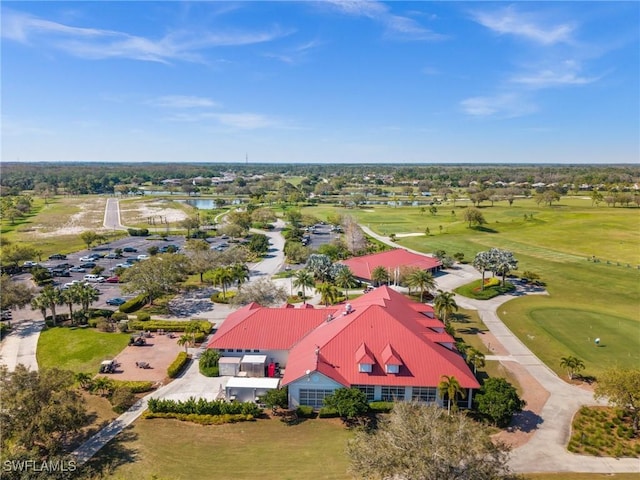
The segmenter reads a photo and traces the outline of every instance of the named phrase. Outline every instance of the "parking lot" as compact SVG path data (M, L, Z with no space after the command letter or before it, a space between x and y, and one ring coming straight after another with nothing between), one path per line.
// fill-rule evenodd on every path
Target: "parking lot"
M52 268L58 270L68 270L68 276L54 276L54 286L61 287L74 281L83 281L85 276L90 273L93 267L80 268L80 264L87 264L90 260L86 257L96 253L105 256L91 261L91 262L106 269L100 275L106 278L111 277L117 265L124 263L129 259L136 259L140 255L148 255L148 249L153 246L160 248L169 245L174 245L180 249L184 246L185 240L183 236L169 236L166 241L159 239L151 239L144 237L128 237L111 242L107 244L94 247L90 250L84 250L66 255L66 259L49 260L36 263L46 268ZM123 295L119 283L97 282L90 283L99 291L100 299L91 306L95 308L115 308L105 303L111 298L131 298L131 295ZM13 312L13 320L18 321L23 318L33 317L33 313L27 308ZM30 273L24 272L13 277L17 280L28 281L31 277ZM123 252L119 259L112 255L116 249L131 250L135 249L135 251ZM55 268L63 265L67 268Z
M309 232L304 232L308 239L306 246L315 249L324 244L330 243L340 237L340 235L337 231L333 231L333 225L321 223L323 224L317 224L309 228Z

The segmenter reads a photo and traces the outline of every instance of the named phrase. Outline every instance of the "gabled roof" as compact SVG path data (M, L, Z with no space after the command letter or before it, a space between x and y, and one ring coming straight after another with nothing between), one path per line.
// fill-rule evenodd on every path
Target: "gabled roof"
M402 361L397 353L393 348L389 342L382 351L382 360L385 365L402 365Z
M379 266L392 270L403 266L420 268L426 270L432 269L442 266L441 262L436 258L418 254L402 249L396 249L387 251L348 259L341 262L342 264L347 265L356 277L371 280L371 275L374 269Z
M268 308L252 303L234 312L228 316L208 344L208 348L278 350L288 350L297 342L320 324L326 320L328 314L332 313L336 309L294 308L283 307L279 308Z
M432 330L428 332L420 322L426 318L412 302L401 294L387 287L381 287L352 301L352 312L348 314L339 311L333 320L320 324L291 349L282 384L285 385L305 376L307 370L320 372L343 385L438 386L443 375L455 376L463 388L479 388L479 384L462 358L459 354L433 341L432 336L438 336L453 343L453 339L447 334L439 334ZM364 343L371 353L374 361L371 373L360 372L354 355ZM390 375L385 372L385 360L392 359L401 361L399 373Z
M367 347L365 343L362 343L356 352L355 359L356 363L361 364L374 364L375 360L373 355Z

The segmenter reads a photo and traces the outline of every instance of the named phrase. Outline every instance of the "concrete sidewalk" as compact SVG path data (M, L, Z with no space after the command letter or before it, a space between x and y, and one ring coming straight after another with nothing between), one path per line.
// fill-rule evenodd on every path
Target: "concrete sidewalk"
M16 365L21 363L28 367L30 370L37 371L38 367L36 356L37 345L40 333L44 326L44 321L40 320L24 320L18 323L14 323L12 329L0 343L0 364L6 365L10 371L15 370Z

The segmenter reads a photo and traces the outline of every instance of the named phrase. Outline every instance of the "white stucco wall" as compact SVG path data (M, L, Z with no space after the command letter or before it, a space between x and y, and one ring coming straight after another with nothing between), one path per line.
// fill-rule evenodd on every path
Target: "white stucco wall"
M290 408L297 408L300 404L300 389L332 390L335 390L344 386L329 378L324 375L317 372L311 372L311 373L293 382L288 385L289 405Z

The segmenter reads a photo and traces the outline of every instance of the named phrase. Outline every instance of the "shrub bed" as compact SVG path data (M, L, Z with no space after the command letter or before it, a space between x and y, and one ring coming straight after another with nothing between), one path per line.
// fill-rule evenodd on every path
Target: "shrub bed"
M313 407L301 405L302 406L298 406L296 410L296 414L300 417L305 418L312 418L315 416Z
M339 417L339 414L336 409L328 407L324 407L319 410L318 415L319 418L334 418Z
M172 364L168 367L167 371L167 375L171 378L176 378L188 362L190 357L184 352L180 352Z
M389 413L393 408L393 402L379 401L375 402L371 402L369 405L370 410L375 413Z
M133 320L129 322L129 328L132 330L144 330L154 332L160 330L179 332L183 332L188 329L192 329L199 330L208 334L211 330L213 326L208 320L184 321L158 320L152 320L143 322L138 320Z
M225 296L222 292L218 292L214 293L211 297L211 301L215 303L228 304L232 298L236 297L236 292L234 291L228 291Z
M182 421L186 421L203 425L217 425L247 421L254 421L255 417L250 414L232 414L210 415L187 414L173 413L155 413L147 411L143 414L143 418L148 419L158 418L171 419L176 419Z
M236 415L238 414L256 416L260 415L262 411L254 402L228 402L217 400L210 401L203 398L196 399L191 397L185 401L179 401L168 399L159 399L151 398L148 402L148 407L149 411L155 414L160 413L171 413L189 415L210 415L214 416L219 415Z
M125 313L131 313L136 311L143 307L146 303L146 297L143 295L139 295L131 299L126 302L119 307L119 311Z
M573 453L598 456L615 457L640 457L640 436L634 436L632 421L622 410L608 407L589 407L583 406L574 417L572 425L572 433L567 450Z
M134 381L114 380L110 380L113 382L114 388L121 387L125 387L131 390L135 394L148 392L154 390L154 382L148 381Z
M137 320L141 322L145 322L150 321L151 317L151 315L147 312L138 312L137 315Z

